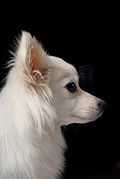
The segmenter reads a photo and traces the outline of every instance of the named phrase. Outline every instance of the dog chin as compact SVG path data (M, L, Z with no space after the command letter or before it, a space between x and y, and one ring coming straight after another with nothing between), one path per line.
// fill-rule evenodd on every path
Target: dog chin
M70 116L73 118L74 123L86 123L93 122L99 118L100 118L103 113L103 112L100 113L95 116L87 117L85 117L87 118L76 115L74 115L74 114Z

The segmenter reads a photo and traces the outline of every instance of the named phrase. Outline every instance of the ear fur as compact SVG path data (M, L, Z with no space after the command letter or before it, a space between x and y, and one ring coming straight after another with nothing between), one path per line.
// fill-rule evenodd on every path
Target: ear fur
M20 42L19 40L19 45L16 53L15 62L15 67L18 75L20 71L20 75L22 72L22 80L26 81L25 82L25 85L27 90L24 91L26 97L27 110L31 112L30 113L32 117L30 117L34 119L35 126L38 128L38 131L42 132L42 126L46 123L52 127L50 127L53 131L54 129L54 125L53 121L55 118L55 113L54 109L52 105L52 92L47 83L48 77L48 70L50 70L48 66L49 62L48 56L47 55L38 41L27 32L22 32L22 36ZM28 88L29 89L31 90L29 92Z
M42 81L46 80L46 76L48 69L48 65L47 60L48 62L47 56L42 46L36 39L36 38L31 36L30 33L23 31L22 34L21 40L20 40L18 49L16 55L16 64L22 71L24 75L25 79L28 83L29 84L33 86L35 86L40 82L44 82Z

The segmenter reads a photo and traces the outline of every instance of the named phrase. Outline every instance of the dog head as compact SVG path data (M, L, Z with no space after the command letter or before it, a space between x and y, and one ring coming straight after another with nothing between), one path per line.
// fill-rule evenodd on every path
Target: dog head
M96 120L98 118L101 116L106 107L106 102L105 102L98 98L82 90L79 85L79 78L78 74L76 70L72 65L67 63L61 59L55 57L49 56L49 58L53 64L54 68L54 69L51 74L49 82L49 85L52 90L54 98L55 110L56 108L58 119L60 120L61 124L80 123L84 123Z
M84 123L92 121L96 119L101 116L107 104L103 101L82 90L79 86L79 78L76 69L70 64L61 59L56 57L50 56L46 54L41 45L38 41L27 32L23 32L22 37L19 43L19 46L15 55L15 59L13 63L14 68L10 71L15 71L17 77L19 73L20 84L27 90L26 94L29 93L28 98L27 97L26 102L31 110L32 111L39 111L37 114L46 113L48 124L52 115L53 110L56 117L56 122L60 124L60 125L74 123ZM42 120L34 112L34 117L37 116L38 120ZM31 93L33 97L31 101L30 100ZM35 93L38 96L34 96ZM29 88L29 92L28 91ZM43 116L44 119L44 115Z

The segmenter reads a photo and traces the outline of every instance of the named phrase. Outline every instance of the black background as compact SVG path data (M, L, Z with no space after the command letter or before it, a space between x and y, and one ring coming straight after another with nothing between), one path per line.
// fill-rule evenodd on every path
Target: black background
M72 64L77 68L80 75L80 86L85 90L105 100L108 104L108 108L102 117L93 123L77 125L77 124L67 126L62 129L68 145L68 148L65 154L66 160L66 169L63 178L70 179L75 179L88 177L97 178L105 176L109 178L113 176L114 179L118 176L119 178L120 162L120 152L119 137L120 133L119 110L119 72L119 68L118 41L119 13L117 8L118 4L107 3L99 4L85 2L84 4L70 3L56 3L56 6L47 3L45 4L36 4L33 2L25 5L18 3L14 8L10 8L8 12L4 5L2 11L0 18L1 22L0 26L0 76L1 86L3 85L2 81L5 77L8 70L4 69L6 62L12 57L8 50L13 50L15 45L15 37L17 37L21 34L21 30L25 30L31 32L43 45L49 54L60 57Z

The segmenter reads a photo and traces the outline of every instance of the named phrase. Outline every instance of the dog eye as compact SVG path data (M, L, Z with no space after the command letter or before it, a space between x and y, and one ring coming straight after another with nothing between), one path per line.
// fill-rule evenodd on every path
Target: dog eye
M74 92L76 91L76 86L74 82L70 82L72 83L68 83L66 86L66 87L69 91L73 93Z

